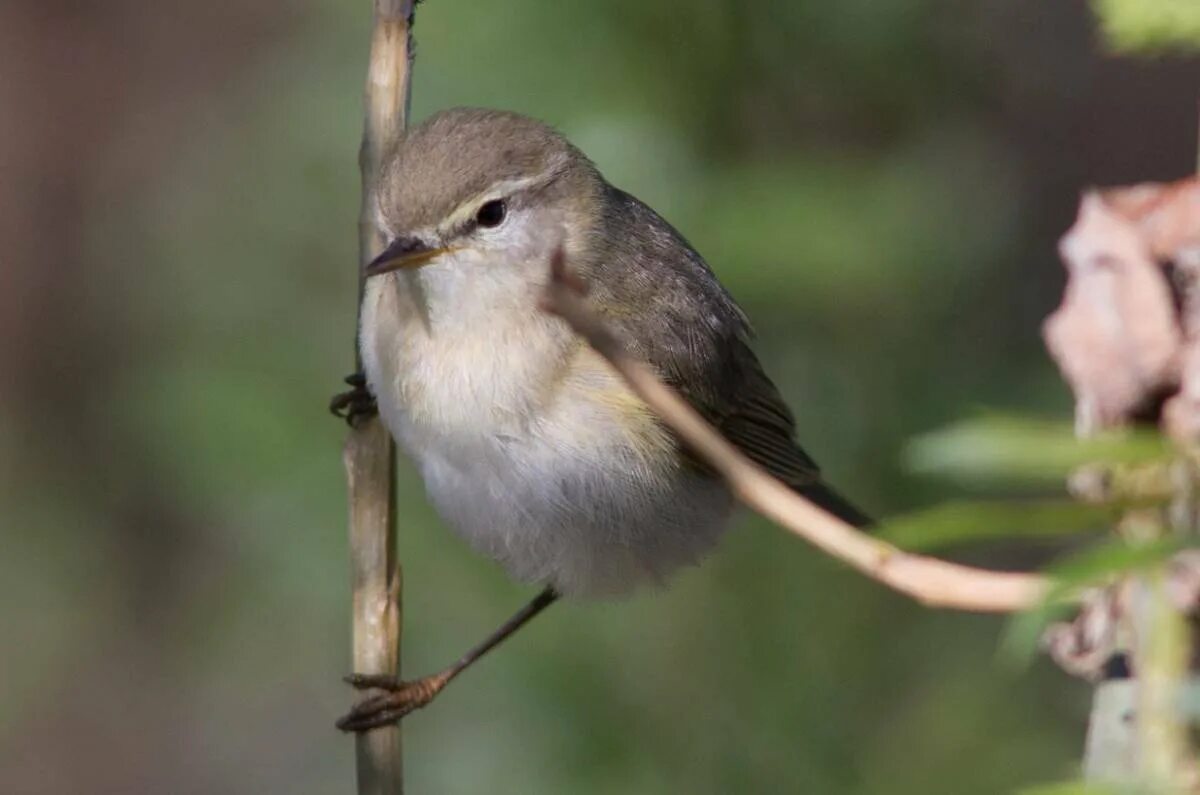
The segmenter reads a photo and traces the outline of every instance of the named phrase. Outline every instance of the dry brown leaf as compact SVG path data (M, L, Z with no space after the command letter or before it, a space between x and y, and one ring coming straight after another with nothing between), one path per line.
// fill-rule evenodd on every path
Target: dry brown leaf
M1179 380L1179 364L1183 341L1169 283L1146 243L1141 230L1108 195L1093 191L1083 196L1077 221L1060 242L1060 252L1070 274L1061 306L1047 319L1043 331L1047 346L1076 395L1076 422L1082 434L1121 424L1160 394L1173 391Z

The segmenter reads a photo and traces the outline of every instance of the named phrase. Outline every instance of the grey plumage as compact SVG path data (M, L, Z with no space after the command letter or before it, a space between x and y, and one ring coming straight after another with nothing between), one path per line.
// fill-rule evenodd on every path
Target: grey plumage
M361 346L366 374L384 421L420 469L432 500L446 521L478 550L500 562L518 579L541 582L566 595L620 594L640 582L662 580L678 567L697 560L714 545L727 524L733 502L727 490L562 322L536 310L537 293L545 281L550 250L564 244L570 265L591 287L589 301L645 361L754 461L805 495L857 524L866 519L822 482L815 463L794 441L794 419L750 348L750 323L698 253L666 221L637 199L609 185L586 156L548 126L515 113L456 108L431 117L404 136L385 168L379 211L397 257L379 265L364 294Z
M440 112L404 133L385 162L381 183L381 203L384 217L402 231L435 224L451 213L466 198L479 193L495 183L547 172L558 177L571 175L559 188L575 185L578 181L591 182L600 178L587 157L551 127L515 113L475 108L457 108Z
M619 330L634 353L647 362L749 458L800 493L854 525L868 525L869 518L822 481L817 463L795 442L795 419L749 345L752 333L748 319L705 262L677 230L643 202L616 187L606 186L610 196L602 222L604 243L592 261L588 274L592 294L610 324ZM605 311L606 307L639 306L639 312ZM693 464L707 471L703 462L692 459Z

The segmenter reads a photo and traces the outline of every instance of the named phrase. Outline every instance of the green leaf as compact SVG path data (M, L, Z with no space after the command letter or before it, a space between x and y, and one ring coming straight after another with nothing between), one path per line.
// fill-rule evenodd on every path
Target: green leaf
M1132 545L1120 538L1114 538L1106 542L1090 548L1054 565L1049 572L1059 588L1076 589L1094 584L1115 574L1126 574L1149 569L1166 560L1186 546L1179 539L1164 539L1136 545Z
M877 531L878 536L903 548L924 550L956 543L1001 538L1059 537L1096 529L1111 524L1116 514L1116 509L1109 506L1097 506L1062 500L1063 501L1003 502L961 501L944 503L931 508L888 519Z
M1002 664L1014 669L1023 669L1029 666L1038 650L1042 634L1051 623L1067 618L1074 605L1061 593L1052 597L1049 596L1038 605L1031 609L1015 615L1010 619L1000 641L998 652L998 656Z
M1171 50L1200 50L1200 4L1195 0L1093 0L1093 7L1100 20L1105 37L1110 46L1119 51L1156 53Z
M1122 788L1091 782L1077 780L1074 781L1037 785L1020 789L1017 795L1134 795L1134 791L1127 788Z
M1076 439L1071 425L1061 422L992 415L960 422L916 438L909 443L904 456L907 467L917 473L935 474L966 482L995 480L1018 481L1061 481L1075 468L1092 462L1125 463L1142 463L1167 458L1170 453L1170 446L1159 434L1142 431L1109 432L1084 440Z
M1148 569L1160 564L1186 546L1178 539L1166 539L1133 546L1120 538L1114 538L1070 557L1051 567L1047 572L1054 585L1040 605L1012 617L1002 639L999 652L1001 659L1016 667L1027 667L1037 650L1042 633L1050 623L1064 617L1074 609L1074 597L1084 588L1103 584L1116 574L1125 574Z

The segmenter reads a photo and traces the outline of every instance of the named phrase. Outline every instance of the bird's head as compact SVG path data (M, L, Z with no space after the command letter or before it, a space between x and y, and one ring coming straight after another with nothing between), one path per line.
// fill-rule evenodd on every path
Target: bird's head
M520 297L528 309L528 288L545 282L549 252L561 242L572 255L585 251L599 215L604 183L592 163L559 133L541 122L510 112L460 108L440 112L407 132L384 163L379 194L379 220L388 237L385 250L367 267L368 278L408 269L421 269L421 280L433 300L466 298L467 294Z

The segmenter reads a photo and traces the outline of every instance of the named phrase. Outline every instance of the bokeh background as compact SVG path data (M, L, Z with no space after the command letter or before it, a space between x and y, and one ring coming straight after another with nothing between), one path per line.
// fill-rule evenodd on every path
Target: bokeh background
M318 0L174 3L7 0L0 8L0 629L0 790L9 793L324 793L352 791L352 742L331 728L352 697L338 679L348 669L348 577L340 427L324 408L351 363L361 94L370 3ZM1070 403L1037 334L1063 283L1053 244L1070 222L1080 186L1179 177L1195 167L1198 60L1106 55L1086 3L1033 0L778 2L615 0L601 3L428 1L419 11L414 116L459 103L518 109L555 123L592 155L611 180L657 207L697 245L757 323L762 356L797 412L804 441L838 485L882 516L933 503L952 493L951 485L903 471L905 440L985 407L1068 418ZM1043 662L1019 671L996 663L1002 620L924 611L840 568L763 522L747 519L705 566L683 573L669 590L614 603L558 606L405 725L407 772L411 792L632 793L992 793L1074 774L1090 692ZM454 657L530 596L440 528L407 465L400 481L406 615L405 671L424 674ZM974 558L1002 565L1035 565L1041 550L998 548Z

